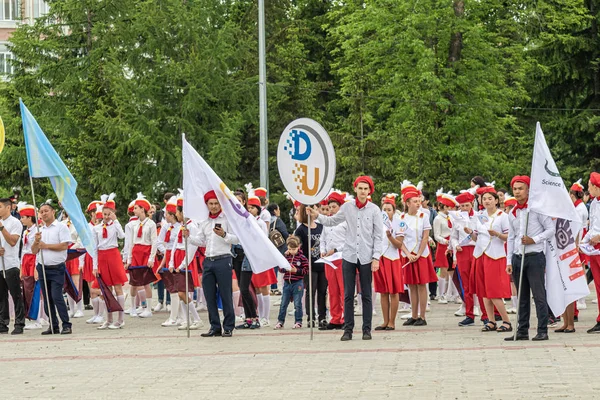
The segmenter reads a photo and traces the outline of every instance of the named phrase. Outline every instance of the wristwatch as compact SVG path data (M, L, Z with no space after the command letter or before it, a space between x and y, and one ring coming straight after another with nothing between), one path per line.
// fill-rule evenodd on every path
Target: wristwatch
M3 231L5 227L4 226L0 226L0 232L2 232Z

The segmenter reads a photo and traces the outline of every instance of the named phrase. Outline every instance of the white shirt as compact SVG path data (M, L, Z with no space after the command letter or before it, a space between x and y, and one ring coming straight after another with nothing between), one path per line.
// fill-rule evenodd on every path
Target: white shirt
M490 217L486 210L483 210L479 215L479 223L476 230L477 236L477 241L476 248L473 255L478 259L484 253L489 257L495 260L506 257L505 245L505 241L495 236L491 236L488 232L489 230L493 230L502 234L507 234L509 230L509 224L508 215L500 210L498 210Z
M181 244L178 239L179 233L181 229L181 224L177 225L176 232L173 229L172 234L175 233L175 239L173 244L171 248L172 254L171 259L170 257L168 268L172 267L181 270L185 269L189 263L193 261L196 252L199 247L191 242L188 237L187 244L187 257L183 259L179 265L174 265L174 254L176 250L186 250L185 246L186 242L185 238L182 238ZM199 233L199 229L197 224L191 220L187 220L186 227L190 234L190 237L197 237Z
M326 253L333 250L337 250L338 252L342 250L346 239L347 230L347 226L346 222L345 222L333 227L324 227L323 232L321 236L321 251Z
M123 262L127 262L129 258L128 258L131 251L133 240L133 231L132 229L134 222L138 220L138 217L131 217L128 222L125 226L124 231L125 235L124 242L124 246L122 252ZM94 225L90 222L93 230Z
M527 212L528 208L512 210L508 215L509 221L509 236L507 242L507 265L511 265L513 254L521 255L522 247L521 240L527 230L527 236L532 238L535 244L525 246L525 254L537 252L544 252L545 248L545 241L551 238L555 233L555 224L551 217L545 216L533 211L529 211L528 230L525 225ZM516 217L514 216L513 211L516 211Z
M165 222L162 227L157 239L157 249L160 254L165 254L167 250L171 250L174 244L177 240L181 225L179 222L173 224ZM170 236L168 241L166 241L167 234L170 230Z
M346 202L340 208L337 214L329 217L322 215L318 217L317 221L325 226L336 226L346 221L347 227L347 233L342 255L344 260L353 263L367 264L374 260L379 260L382 253L382 245L383 221L379 207L369 201L363 208L359 209L354 202Z
M35 239L35 235L38 230L37 225L33 224L30 228L26 228L23 232L21 240L22 240L23 244L22 249L22 253L21 251L22 256L28 254L32 254L32 246ZM27 243L25 243L25 239L27 236Z
M0 265L0 268L8 269L20 267L19 252L19 240L17 240L14 246L10 246L4 239L4 232L0 232L0 247L4 248L5 252L4 256L2 257L4 265ZM4 227L4 230L8 232L10 236L17 235L21 237L23 227L19 220L18 220L12 215L1 221Z
M382 245L383 252L382 256L390 260L396 260L400 258L400 250L393 245L390 241L387 236L387 231L391 231L392 236L396 238L400 237L400 217L394 213L392 220L384 220L383 228Z
M68 227L64 224L60 223L55 219L53 223L48 226L43 224L41 228L41 241L47 244L51 244L72 243L71 235ZM45 265L58 265L66 262L67 258L67 250L59 251L45 249L41 249L38 254L41 254L41 257L38 257L38 261L43 261Z
M69 230L69 231L71 238L71 243L69 247L71 249L75 249L82 248L83 246L81 242L78 234L75 227L70 220L71 219L65 219L67 220L62 220L61 223L65 225Z
M450 242L451 242L453 248L456 249L456 247L475 246L475 241L471 240L466 242L468 235L464 230L465 226L472 230L475 230L477 226L476 215L468 216L466 212L451 212L452 224L453 224Z
M590 203L589 216L589 222L588 231L584 238L583 243L589 243L592 238L600 234L600 201L596 198Z
M452 231L448 226L449 216L441 212L439 212L434 219L433 224L433 230L434 238L436 242L441 244L448 245L449 241Z
M146 245L151 246L151 250L149 258L148 263L153 263L156 255L157 247L157 229L156 225L153 220L147 217L142 221L138 220L134 221L131 227L133 236L133 246L138 245ZM132 258L132 254L130 251L128 254L128 263L131 264ZM138 237L138 232L141 225L142 227L142 233L141 237Z
M103 235L105 224L102 222L95 226L93 229L94 238L97 245L98 250L107 250L111 249L118 248L118 239L122 239L126 236L118 220L109 222L110 223L106 224L107 238L104 238ZM98 261L97 257L93 257L93 268L95 271L98 267Z
M410 215L407 213L403 213L399 222L399 236L405 237L403 243L409 252L417 254L425 231L431 231L431 226L427 214L420 209L416 215ZM429 246L426 245L421 257L428 257L430 253ZM408 257L408 254L405 254L402 250L403 256Z
M582 239L584 230L587 228L589 215L588 210L584 203L581 201L575 208L578 215L579 215L581 224L582 224L582 227L579 234L579 239Z
M240 243L237 236L232 233L226 217L222 211L216 219L209 218L203 221L198 224L199 229L198 234L194 236L190 235L188 242L200 247L206 246L205 253L206 257L213 257L231 254L231 245ZM221 224L221 228L225 231L225 237L218 236L213 230L216 224Z
M260 216L259 220L262 220L265 224L265 226L270 227L271 215L269 212L266 208L262 208L262 209L259 215Z

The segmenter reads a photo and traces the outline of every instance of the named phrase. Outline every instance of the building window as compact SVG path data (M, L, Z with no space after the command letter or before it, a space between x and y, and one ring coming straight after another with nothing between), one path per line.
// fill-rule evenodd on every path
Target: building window
M33 0L33 16L34 18L38 18L48 13L49 11L49 5L43 0Z
M12 53L8 52L0 52L0 75L11 75L13 72L13 67L10 61L13 57Z
M20 0L0 0L1 7L0 10L0 21L15 21L20 18Z

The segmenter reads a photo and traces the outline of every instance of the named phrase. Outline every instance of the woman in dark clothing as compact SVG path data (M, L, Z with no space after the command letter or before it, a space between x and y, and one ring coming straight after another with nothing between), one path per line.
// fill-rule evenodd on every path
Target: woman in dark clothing
M286 242L289 235L286 225L280 217L280 209L277 203L270 203L267 207L267 209L271 215L271 219L270 228L271 232L274 230L278 231L281 235L283 239L283 244L277 248L283 255L287 250L287 246ZM271 295L281 295L281 292L278 288L278 284L276 283L271 285ZM279 268L275 266L275 272L277 276Z

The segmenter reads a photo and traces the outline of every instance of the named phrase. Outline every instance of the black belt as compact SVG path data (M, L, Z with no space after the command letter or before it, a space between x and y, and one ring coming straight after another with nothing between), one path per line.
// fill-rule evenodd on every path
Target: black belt
M64 263L60 263L62 264L54 265L44 265L43 264L43 268L48 269L60 269L58 268L63 267L67 265ZM42 264L38 263L37 265L42 266Z
M532 252L530 253L526 253L525 255L526 259L527 257L536 256L544 253L542 252ZM515 256L519 257L523 257L522 256L521 254L515 254Z
M215 261L230 258L232 258L232 256L231 254L227 254L225 255L220 255L212 257L205 257L205 259L211 261Z

